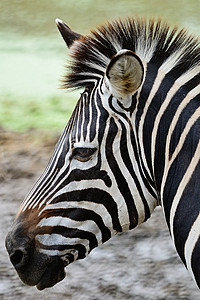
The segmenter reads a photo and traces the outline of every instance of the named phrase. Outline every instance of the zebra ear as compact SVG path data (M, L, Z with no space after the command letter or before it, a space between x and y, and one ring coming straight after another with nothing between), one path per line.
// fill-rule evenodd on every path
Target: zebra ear
M140 86L143 80L144 74L144 68L141 59L133 52L125 49L118 52L111 60L107 68L106 72L106 76L110 85L112 94L117 98L121 98L126 97L133 94Z
M81 35L71 30L64 22L59 19L56 19L56 24L64 40L69 48L71 47L75 40L79 39L81 36Z

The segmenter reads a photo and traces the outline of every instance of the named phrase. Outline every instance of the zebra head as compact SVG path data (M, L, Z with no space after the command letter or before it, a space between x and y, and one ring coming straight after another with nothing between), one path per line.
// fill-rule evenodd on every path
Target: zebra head
M64 83L65 88L80 88L84 90L80 97L68 123L56 146L55 150L45 170L22 203L13 225L6 239L6 246L13 264L22 280L29 285L36 285L39 290L52 286L65 277L64 269L69 263L87 256L94 248L108 240L117 233L129 230L148 219L157 205L167 203L164 207L167 221L172 233L172 238L176 237L173 227L174 220L168 212L173 204L166 198L170 193L171 183L166 186L170 169L168 152L172 151L170 158L177 154L176 143L169 146L170 139L169 134L174 135L170 123L178 124L173 118L185 94L191 92L190 98L195 96L199 69L192 68L188 70L188 66L183 65L184 59L191 58L195 61L195 50L197 46L192 38L186 38L185 32L174 29L171 32L167 25L153 20L147 22L142 19L128 19L124 21L116 21L101 27L87 36L82 36L74 32L61 21L57 20L58 27L70 51L72 59ZM166 109L173 98L175 99L170 112ZM183 260L182 252L176 244L179 254Z

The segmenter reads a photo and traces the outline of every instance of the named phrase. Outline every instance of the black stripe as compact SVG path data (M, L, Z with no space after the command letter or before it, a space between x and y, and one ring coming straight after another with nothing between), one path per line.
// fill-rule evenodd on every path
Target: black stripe
M120 222L119 222L117 205L112 197L106 192L102 190L95 188L91 188L89 189L72 191L65 194L63 194L52 201L51 203L55 203L71 201L78 201L76 202L83 201L87 201L104 205L111 217L113 225L113 229L119 232L123 231L122 230Z
M111 180L106 171L100 171L98 167L96 166L85 170L79 169L75 169L71 171L71 172L65 181L59 186L59 190L60 189L69 184L70 182L75 181L80 182L78 181L85 180L89 180L100 179L104 182L106 186L110 187L111 185ZM58 184L59 182L61 180L58 180Z
M106 125L107 121L109 117L109 113L108 112L102 105L102 101L101 96L98 92L98 90L97 89L96 98L96 102L98 107L100 111L99 126L98 138L99 150L101 145L101 144L104 138Z
M43 235L41 234L58 234L64 237L69 238L76 238L85 239L89 241L89 245L90 251L99 245L98 244L95 234L85 231L77 229L65 227L63 226L52 226L54 227L48 226L44 226L39 228L38 227L37 234ZM68 246L64 246L65 250L67 247ZM81 256L83 256L83 253L80 253ZM49 250L49 246L47 246L48 248ZM75 246L72 247L75 248Z
M136 186L141 198L144 205L145 211L145 222L150 216L150 212L149 207L146 200L144 195L139 181L135 172L134 171L133 167L129 154L127 146L128 142L127 141L126 132L127 134L125 126L122 121L119 121L121 125L122 129L122 137L120 143L120 150L123 161L127 168L130 174L136 185ZM131 127L130 130L131 132Z
M147 99L150 93L156 78L158 73L158 69L156 65L149 63L148 62L145 78L145 80L142 86L142 89L140 95L137 111L136 116L136 125L139 125L140 120L143 113L144 108L146 104ZM138 127L139 126L135 127L138 128Z
M84 105L84 117L83 130L83 134L82 139L83 137L84 141L86 140L87 132L87 128L89 121L89 114L90 106L89 108L90 104L90 96L89 98L87 93L84 93L83 102L84 102L83 107ZM79 129L80 131L80 126Z
M78 133L77 138L78 136L78 141L80 141L81 137L81 127L83 120L83 99L84 95L83 97L84 94L82 94L80 99L79 100L79 114L76 119L75 122L77 123L76 132L74 132L75 136L76 136L77 131Z
M175 127L171 136L170 142L169 157L170 158L173 154L176 147L179 141L179 138L177 137L181 136L182 132L183 132L188 121L192 116L196 110L198 107L199 109L200 101L200 95L199 95L194 98L190 100L190 101L187 105L182 111L180 115L179 119ZM193 138L191 135L191 143Z
M166 219L168 226L169 226L170 211L173 200L176 193L179 185L193 157L197 147L199 140L199 132L200 124L196 122L197 126L193 125L193 126L189 132L181 150L172 164L167 175L167 177L163 193L163 201ZM191 139L192 136L192 141Z
M138 215L136 207L129 188L127 182L122 173L115 158L114 154L112 151L113 142L114 142L116 135L118 132L118 128L115 123L113 118L111 118L110 121L109 131L106 140L106 158L109 165L113 173L118 186L119 190L123 197L127 206L128 211L129 215L129 221L130 223L129 228L131 229L138 225Z
M93 211L90 210L88 206L88 209L80 208L73 208L61 209L45 210L43 214L44 214L44 217L48 218L54 216L60 216L64 218L66 217L76 221L83 221L91 220L95 222L99 228L101 232L102 236L102 241L103 243L109 239L111 238L111 233L109 229L105 225L100 215L99 215ZM90 232L92 232L92 228L91 227ZM66 221L66 226L67 224L67 219Z
M131 135L131 145L132 145L135 156L135 157L139 170L142 180L142 182L145 186L149 193L156 199L157 199L157 195L154 191L153 186L154 188L154 184L148 175L144 167L144 165L139 156L139 152L141 156L141 152L140 148L138 151L137 145L136 138L132 129L130 133Z
M196 243L195 247L193 251L191 261L192 259L192 270L197 284L200 289L200 271L199 273L200 267L200 250L199 252L200 246L200 237Z
M184 191L180 201L178 205L174 219L174 231L175 245L178 252L183 262L185 263L184 252L184 247L190 230L195 221L199 214L200 210L200 187L199 183L200 173L200 160L188 183Z
M90 95L91 99L92 113L92 117L91 115L92 119L90 129L90 142L92 142L93 141L95 136L97 132L97 110L94 99L92 99L92 95L94 98L94 90L93 93Z
M70 250L74 249L77 250L78 254L78 259L82 259L86 257L86 248L82 244L78 244L74 245L73 244L65 245L59 245L57 244L49 246L48 245L44 245L41 243L37 241L37 247L41 249L50 250L56 250L61 251ZM67 256L69 259L69 263L73 262L74 260L74 254L73 256L70 252L69 255L67 252Z

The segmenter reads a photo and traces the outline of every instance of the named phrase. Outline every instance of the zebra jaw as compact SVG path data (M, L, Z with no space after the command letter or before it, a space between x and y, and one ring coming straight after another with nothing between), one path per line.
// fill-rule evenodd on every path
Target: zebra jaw
M74 249L72 249L69 253L53 260L47 267L36 286L38 290L42 290L53 286L64 279L66 275L64 268L68 266L70 263L71 262L70 259L69 255L73 256L73 261L77 260L78 256L78 251Z
M54 286L55 284L64 279L66 274L64 270L65 265L63 261L62 260L56 261L58 260L54 260L46 269L43 274L36 286L38 290L42 290L46 288Z

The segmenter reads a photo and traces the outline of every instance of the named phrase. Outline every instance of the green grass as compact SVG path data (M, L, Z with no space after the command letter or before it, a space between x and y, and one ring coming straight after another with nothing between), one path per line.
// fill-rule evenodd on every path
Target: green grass
M61 130L65 127L77 100L77 96L66 96L66 98L62 97L55 96L41 99L36 98L28 99L16 97L12 95L0 95L0 125L4 128L9 130L20 131L25 131L32 128L42 129L46 130L47 129L55 131Z

